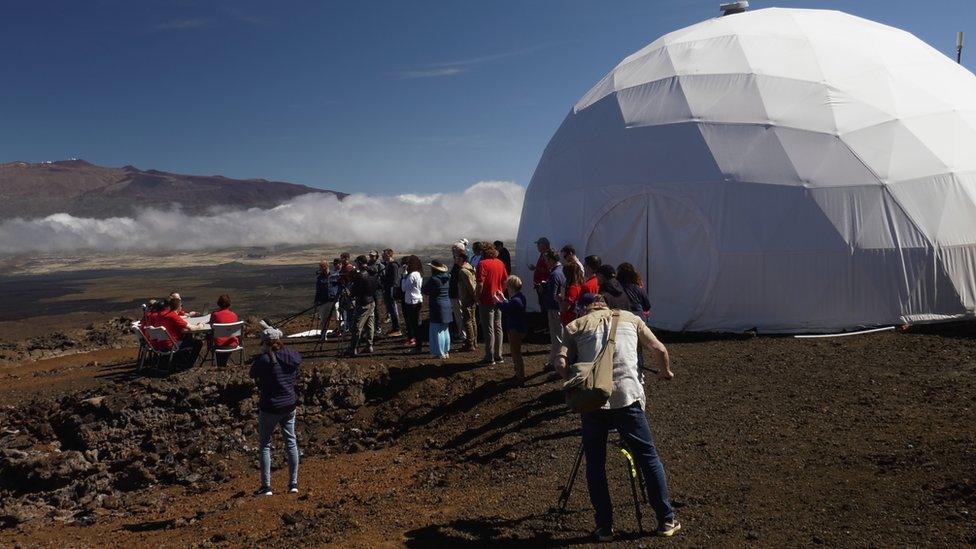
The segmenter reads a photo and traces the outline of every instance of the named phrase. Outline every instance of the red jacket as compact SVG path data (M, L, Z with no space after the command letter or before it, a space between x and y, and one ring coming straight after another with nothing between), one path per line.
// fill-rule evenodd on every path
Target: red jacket
M549 271L548 264L544 256L541 252L537 261L535 270L533 272L533 281L536 286L547 281L549 277Z
M228 308L214 311L210 314L210 324L225 324L237 322L239 319L237 315ZM220 347L236 348L240 340L235 336L233 337L222 337L214 338L214 342L215 346Z
M560 320L563 327L577 318L576 306L578 299L584 294L584 285L573 284L568 286L567 285L565 297L565 309L560 312Z
M583 294L600 294L599 283L597 278L595 275L590 278L584 282L583 289Z
M508 277L508 273L503 262L496 258L482 259L479 263L477 269L477 281L481 289L478 302L482 305L491 306L497 305L493 296L499 291L504 291L506 281Z
M182 338L183 331L187 326L187 322L176 312L168 309L158 313L148 313L146 316L147 322L147 326L152 326L165 328L172 339L171 341L156 341L150 340L150 343L154 349L164 351L170 350L173 346L173 340L178 341Z

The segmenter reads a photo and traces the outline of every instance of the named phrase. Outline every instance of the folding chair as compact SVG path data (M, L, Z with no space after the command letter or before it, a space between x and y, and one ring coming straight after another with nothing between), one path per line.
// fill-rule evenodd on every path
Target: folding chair
M139 348L137 360L137 371L143 368L146 360L151 352L153 351L146 336L143 332L141 327L133 327L133 333L138 342Z
M242 334L244 322L239 320L238 322L220 324L222 323L211 324L212 331L211 336L207 338L208 348L206 353L201 361L201 367L205 362L210 361L216 366L216 356L220 354L239 353L239 361L238 365L242 365L244 362L245 349L243 345L243 339ZM238 337L238 343L236 347L217 347L214 342L218 338L228 338L230 337Z
M173 338L165 328L161 327L147 326L145 330L150 342L160 343L165 342L170 342L172 346L167 350L156 349L151 344L149 347L152 353L160 359L165 356L168 358L167 370L172 371L172 366L173 356L180 352L188 350L189 349L181 348L180 341ZM159 361L157 359L157 366Z

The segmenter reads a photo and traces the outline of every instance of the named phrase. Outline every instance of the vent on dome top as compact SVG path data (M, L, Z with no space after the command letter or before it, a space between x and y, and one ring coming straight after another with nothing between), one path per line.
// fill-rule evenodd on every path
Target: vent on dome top
M723 13L723 16L745 12L749 5L748 0L740 0L722 4L719 6Z

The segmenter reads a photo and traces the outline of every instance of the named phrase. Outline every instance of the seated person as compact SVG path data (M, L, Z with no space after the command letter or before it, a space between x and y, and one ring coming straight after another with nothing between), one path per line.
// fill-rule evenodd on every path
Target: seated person
M186 365L194 364L202 347L202 342L194 338L189 332L188 323L178 312L181 308L180 299L171 297L168 302L168 308L163 308L157 313L152 313L148 319L151 325L164 328L170 336L170 341L149 341L154 349L161 351L170 351L176 344L181 350L187 349Z
M229 294L222 294L217 301L218 309L212 312L210 318L210 324L226 324L238 322L239 318L230 308L231 304L231 300ZM233 349L239 345L239 338L235 336L229 337L214 337L212 343L216 348ZM217 367L221 367L226 366L231 353L215 353L215 363Z
M174 292L169 295L169 299L171 304L171 309L176 311L179 316L186 317L193 317L200 316L200 313L193 311L185 311L182 305L182 300L180 295L178 292ZM172 309L172 304L174 301L174 299L177 304L175 309Z

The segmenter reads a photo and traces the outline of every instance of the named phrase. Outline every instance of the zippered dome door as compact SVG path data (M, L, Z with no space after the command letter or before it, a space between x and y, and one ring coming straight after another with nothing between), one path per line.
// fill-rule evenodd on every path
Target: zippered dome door
M694 207L679 198L662 193L652 192L628 197L612 205L590 229L584 255L598 254L604 262L616 266L625 261L634 264L644 280L652 306L649 324L655 327L677 331L687 329L701 312L713 284L717 262L717 251L704 218Z

